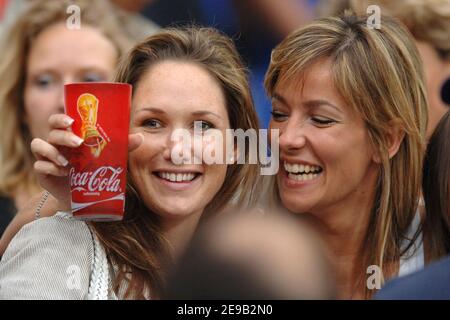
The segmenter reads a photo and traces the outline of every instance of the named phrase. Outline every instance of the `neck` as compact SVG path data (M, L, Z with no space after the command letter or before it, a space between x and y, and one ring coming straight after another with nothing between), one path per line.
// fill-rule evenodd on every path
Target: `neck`
M374 201L376 189L376 179L369 179L366 181L375 181L370 184L366 184L366 188L360 188L350 196L339 203L320 212L309 213L307 219L312 221L314 228L318 229L321 234L328 245L333 257L335 274L339 296L346 299L360 297L361 292L358 284L361 279L362 271L364 276L366 271L360 269L362 262L362 247L368 231L368 226ZM358 289L358 293L354 291Z
M30 199L31 195L27 192L25 190L21 190L21 191L15 193L13 199L14 199L14 203L17 210L17 211L21 211L28 203Z
M162 226L163 234L169 243L171 252L173 258L176 259L182 254L192 238L197 227L202 213L201 211L199 212L193 213L187 216L179 217L171 217L163 221Z

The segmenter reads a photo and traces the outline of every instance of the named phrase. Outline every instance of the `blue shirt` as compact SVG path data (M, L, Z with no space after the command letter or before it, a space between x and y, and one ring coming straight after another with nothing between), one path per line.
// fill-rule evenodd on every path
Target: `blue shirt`
M379 292L374 298L378 300L445 300L450 299L450 255L448 257L430 265L424 269L409 275L398 278L388 282Z

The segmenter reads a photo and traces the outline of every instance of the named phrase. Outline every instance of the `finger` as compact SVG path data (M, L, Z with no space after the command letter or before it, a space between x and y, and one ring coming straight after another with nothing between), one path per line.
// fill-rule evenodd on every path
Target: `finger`
M138 133L136 134L130 134L129 137L128 151L131 152L138 148L144 141L144 137L142 133Z
M31 150L32 152L38 160L49 160L55 163L60 166L64 167L68 165L68 160L60 153L58 149L49 143L39 138L34 138L31 143Z
M69 168L67 167L63 167L55 165L55 163L49 161L39 160L34 163L34 169L37 174L38 174L63 177L68 175L69 173Z
M48 122L51 128L58 129L64 129L68 128L73 124L74 120L74 119L65 114L54 114L49 117Z
M83 139L77 136L73 133L69 131L65 130L64 130L55 129L50 131L47 141L53 145L70 147L75 148L73 147L78 147L83 143Z

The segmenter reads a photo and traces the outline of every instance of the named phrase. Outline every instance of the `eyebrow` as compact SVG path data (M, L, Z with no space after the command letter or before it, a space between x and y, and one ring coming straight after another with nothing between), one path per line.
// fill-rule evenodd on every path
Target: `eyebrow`
M140 109L136 111L136 113L144 111L148 111L158 113L164 114L167 113L163 110L158 108L150 107L143 107L145 108L140 108Z
M333 104L326 100L320 99L316 99L318 100L310 100L303 103L307 108L314 108L324 105L328 106L334 109L339 112L342 112L342 110Z
M77 69L77 73L92 72L92 71L97 72L105 73L109 72L104 67L96 65L87 65ZM44 65L46 66L39 66L32 70L30 70L32 74L49 73L58 73L59 69L59 68L52 66Z
M303 105L308 108L316 108L322 105L325 105L330 107L334 109L339 112L343 111L335 105L328 101L323 99L313 99L315 100L310 100L303 102ZM274 93L272 99L278 100L279 101L283 104L287 106L289 106L286 99L278 93Z
M196 111L192 112L192 115L196 116L200 116L211 115L218 118L222 120L222 117L217 114L213 112L204 110L199 110L201 111ZM165 112L163 109L151 107L145 107L140 109L136 112L146 111L149 111L161 114L166 114L166 110Z
M280 102L285 105L289 105L288 104L285 98L280 95L281 94L275 93L274 93L272 97L272 100L276 100Z
M202 110L203 111L198 111L192 112L192 115L199 116L211 115L219 119L222 119L222 117L215 113L210 111Z

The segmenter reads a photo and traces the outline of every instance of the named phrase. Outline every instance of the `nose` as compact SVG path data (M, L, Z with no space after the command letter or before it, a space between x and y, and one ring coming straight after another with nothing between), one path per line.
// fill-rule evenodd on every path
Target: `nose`
M299 121L294 121L294 119L290 119L283 128L280 128L279 144L280 148L283 152L294 152L304 147L306 143L305 129L303 127L303 123L299 123Z
M167 161L169 161L176 165L187 164L191 162L192 148L192 138L188 130L179 129L175 129L165 140L165 144L163 152L163 158Z
M162 155L163 155L164 160L169 161L171 161L171 155L174 144L172 141L171 141L170 136L165 139L165 143L163 149Z
M65 76L62 80L62 81L59 87L58 98L58 106L57 113L64 113L65 107L64 85L75 82L74 78L71 76Z

